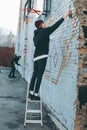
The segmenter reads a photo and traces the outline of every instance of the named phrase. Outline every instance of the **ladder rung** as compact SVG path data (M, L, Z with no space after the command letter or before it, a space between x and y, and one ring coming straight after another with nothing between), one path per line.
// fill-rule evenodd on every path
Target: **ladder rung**
M29 113L41 113L41 110L32 110L30 109L25 112Z
M40 120L26 120L25 124L26 123L42 123L42 121Z
M27 96L26 96L26 110L25 110L25 119L24 119L24 126L26 126L27 123L36 123L37 125L39 123L41 124L41 127L44 124L42 123L42 99L40 98L40 100L31 100L28 96L29 95L29 83L27 88ZM33 106L35 102L35 106L37 102L38 108L36 109L36 105L34 109ZM31 118L31 114L33 114L32 116L33 116L33 118L35 118L35 119L33 119ZM31 107L30 108L28 106L29 102ZM38 118L35 117L37 116ZM41 92L41 90L40 91ZM41 94L40 95L41 96ZM27 116L27 115L29 115ZM35 115L37 115L35 116ZM27 118L29 118L27 119ZM35 109L35 110L34 110ZM30 118L30 119L29 119ZM38 119L39 118L39 119Z
M31 102L40 102L42 100L31 100L29 97L28 101Z

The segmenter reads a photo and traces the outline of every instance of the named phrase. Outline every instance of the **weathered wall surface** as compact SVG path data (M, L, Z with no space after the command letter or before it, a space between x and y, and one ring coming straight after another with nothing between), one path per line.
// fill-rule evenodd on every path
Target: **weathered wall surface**
M72 130L74 129L75 111L76 113L75 105L77 93L77 85L78 65L78 50L79 42L78 38L79 34L79 21L75 13L75 9L73 3L74 2L70 0L68 1L64 0L62 1L58 0L60 1L54 1L56 2L52 1L52 4L51 9L52 7L51 13L45 20L49 26L49 24L51 25L61 18L66 11L70 4L73 13L73 17L72 19L68 18L64 21L62 25L51 35L50 39L50 46L48 62L46 68L45 74L42 82L42 86L43 98L46 103L56 116L64 125L64 126L70 130Z
M69 16L62 24L50 37L49 55L45 72L43 78L41 86L42 88L43 100L48 107L60 122L69 130L85 130L86 123L86 119L87 113L86 115L87 91L87 39L87 27L86 29L87 23L87 9L86 0L55 0L51 0L51 12L47 17L43 17L41 16L38 18L43 18L47 25L48 26L52 25L54 23L63 16L67 9L70 7L72 11L72 17L70 20ZM30 14L28 19L25 20L27 21L23 21L23 10L20 14L19 27L17 44L16 45L16 52L17 54L21 54L22 58L21 63L22 67L19 70L23 77L28 81L29 81L33 70L33 55L34 49L33 42L32 37L33 39L34 24L35 18L36 18L34 14ZM23 0L22 0L20 11L24 6L25 1ZM36 4L39 1L35 0Z
M75 126L75 130L86 130L87 128L87 1L85 0L76 0L74 4L76 11L76 13L78 17L80 25L79 34L78 41L79 39L80 45L79 43L78 54L79 54L78 61L78 83L77 85L78 89L78 93L76 105L77 110L76 115Z

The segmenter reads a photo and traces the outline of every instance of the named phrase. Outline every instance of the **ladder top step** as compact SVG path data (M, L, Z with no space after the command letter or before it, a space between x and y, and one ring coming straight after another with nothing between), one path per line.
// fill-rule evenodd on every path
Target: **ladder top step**
M39 110L33 110L29 109L25 112L30 113L41 113L43 111Z
M31 100L29 97L28 100L30 102L41 102L41 100Z
M26 123L42 123L42 120L26 120L25 124Z

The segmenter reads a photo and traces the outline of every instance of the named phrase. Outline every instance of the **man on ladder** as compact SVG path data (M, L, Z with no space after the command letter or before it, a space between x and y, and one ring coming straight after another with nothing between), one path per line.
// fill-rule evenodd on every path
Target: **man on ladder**
M27 88L26 105L26 109L25 113L24 126L26 126L26 123L40 123L42 127L43 123L42 122L42 102L41 98L38 93L39 93L40 86L42 78L45 68L47 60L49 49L49 38L50 34L54 32L62 23L67 16L71 14L71 12L69 9L64 16L63 18L62 18L53 25L51 27L47 27L47 29L45 23L41 20L37 20L35 23L35 25L37 29L37 30L34 31L34 37L33 39L35 47L34 58L34 69L30 84L29 86L29 83ZM39 103L40 107L39 108L41 109L37 110L36 108L34 109L29 108L30 104L28 107L28 102L35 102ZM34 114L40 114L40 119L38 120L33 119L33 120L28 118L28 114L31 114L29 113ZM41 93L40 94L41 96Z
M64 19L72 13L71 10L69 10L65 13L64 17L63 17L50 27L46 27L45 23L43 23L45 22L41 20L37 20L35 23L35 27L38 29L34 31L34 37L33 39L35 47L34 58L34 69L33 74L31 80L29 91L29 98L32 100L40 100L39 94L38 93L39 91L42 78L45 68L47 60L49 49L49 36L63 23Z

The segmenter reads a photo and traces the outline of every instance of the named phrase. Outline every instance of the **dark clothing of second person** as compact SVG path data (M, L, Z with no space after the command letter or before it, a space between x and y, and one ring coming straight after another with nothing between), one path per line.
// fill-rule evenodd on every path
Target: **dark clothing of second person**
M19 64L18 63L18 62L20 58L17 56L15 56L11 61L11 70L9 74L10 79L11 77L15 77L15 65L16 63L19 67L21 65Z
M34 91L34 93L38 93L38 91L39 91L42 78L45 68L48 55L49 49L49 43L50 39L49 38L50 34L54 32L62 23L64 20L64 18L61 18L60 20L55 23L55 24L50 27L44 28L38 28L38 29L34 31L34 37L33 39L35 48L34 57L34 69L33 74L31 80L30 87L30 91Z

